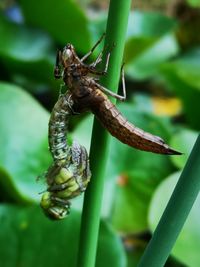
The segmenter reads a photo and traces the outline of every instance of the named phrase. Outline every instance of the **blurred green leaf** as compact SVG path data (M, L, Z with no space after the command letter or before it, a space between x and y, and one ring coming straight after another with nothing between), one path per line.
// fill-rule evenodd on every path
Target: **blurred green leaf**
M88 23L87 18L83 11L75 1L69 0L68 1L58 0L56 2L53 0L42 0L38 3L37 1L33 0L28 1L24 0L20 0L20 5L22 9L24 17L29 24L40 27L50 33L53 38L58 42L63 45L69 42L73 44L77 49L78 51L85 52L89 49L90 45L90 34L88 30Z
M178 45L176 40L173 34L167 34L157 39L147 38L141 37L143 38L130 38L126 45L125 56L125 62L127 62L126 71L127 75L133 78L142 79L146 79L156 74L161 63L165 62L167 60L178 53Z
M160 64L178 53L179 50L177 41L173 33L177 22L173 19L165 16L158 13L152 13L132 12L129 19L129 24L127 34L128 39L126 44L125 51L124 60L126 64L126 72L130 77L138 79L143 79L148 78L155 74L158 70Z
M52 41L45 33L38 30L30 29L23 25L20 25L10 22L3 17L0 12L0 52L1 60L4 65L4 67L9 76L19 75L21 76L23 75L27 80L30 79L41 83L50 82L55 84L53 76L53 71L54 57L52 53L53 49Z
M198 133L192 130L184 128L181 128L172 138L170 143L172 147L176 147L177 150L182 152L184 154L178 157L176 156L172 156L171 159L173 163L174 163L176 167L181 169L184 167L187 160L191 152L193 146L195 142L198 135Z
M26 62L31 61L36 61L45 55L52 49L51 45L51 41L49 37L45 34L38 30L31 29L31 30L24 26L8 21L1 13L0 20L0 37L1 35L0 42L0 53L4 54L17 60L26 61Z
M198 0L187 0L188 3L193 7L200 7L200 1Z
M0 249L0 265L5 267L26 266L30 267L37 265L38 267L42 266L57 266L61 267L67 266L74 267L76 263L76 259L80 225L80 214L72 212L68 218L60 222L51 221L44 216L38 206L36 207L22 208L14 206L2 205L0 208L0 220L1 224L0 239L1 244L5 244ZM97 262L95 266L100 267L104 266L107 267L113 266L120 267L126 267L126 262L124 252L121 243L119 239L105 222L101 223L97 255Z
M181 58L169 63L165 63L161 68L161 72L168 85L170 86L182 101L186 118L190 126L198 130L200 129L199 119L200 113L199 105L200 99L200 81L199 77L200 69L200 53L198 49L192 51Z
M158 183L156 180L151 177L151 175L147 176L146 172L136 170L136 171L133 170L123 175L122 173L118 180L118 184L115 192L114 205L112 212L112 222L115 228L123 232L130 233L136 233L144 231L148 229L147 218L148 206L152 195Z
M184 226L178 238L172 251L172 255L187 266L196 267L200 266L200 256L199 252L200 240L200 228L199 219L200 199L200 195L196 201ZM155 193L152 200L149 212L149 222L152 232L155 228L164 210L181 173L179 172L170 176L164 181L162 183L158 188Z
M127 251L127 257L128 263L127 267L137 267L140 259L143 253L144 249L145 248L138 248L136 247L135 249L134 245L132 251Z
M2 83L0 85L0 135L0 163L1 169L0 174L0 182L8 194L12 194L11 197L15 198L19 201L32 201L38 199L38 193L41 192L41 187L36 181L36 177L46 170L50 163L50 155L48 151L47 136L48 114L36 101L20 88L14 85Z
M130 13L129 18L127 33L127 37L129 38L133 36L148 37L159 37L166 34L167 32L171 31L176 28L177 24L176 20L172 18L166 16L160 13L152 12L148 12L134 11Z
M200 91L200 74L199 76L200 70L200 49L193 49L187 53L182 56L178 59L171 62L163 65L163 71L164 73L170 71L180 79L190 86L194 87Z
M105 11L100 11L97 13L88 13L89 27L91 34L92 42L95 43L102 34L103 33L104 33L106 29L107 17L107 12ZM98 51L98 46L97 49ZM95 51L94 52L95 54Z

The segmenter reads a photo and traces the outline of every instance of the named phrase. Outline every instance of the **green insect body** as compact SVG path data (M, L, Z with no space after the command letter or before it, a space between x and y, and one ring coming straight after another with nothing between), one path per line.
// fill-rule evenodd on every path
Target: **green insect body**
M69 119L73 114L73 102L67 93L60 96L52 111L49 123L49 148L53 158L53 164L49 168L45 176L48 186L47 191L43 193L40 204L43 210L48 217L56 220L65 218L70 212L70 204L69 200L79 195L86 190L87 185L90 180L91 174L89 167L89 161L86 149L78 144L77 142L73 142L72 146L69 146L66 140Z

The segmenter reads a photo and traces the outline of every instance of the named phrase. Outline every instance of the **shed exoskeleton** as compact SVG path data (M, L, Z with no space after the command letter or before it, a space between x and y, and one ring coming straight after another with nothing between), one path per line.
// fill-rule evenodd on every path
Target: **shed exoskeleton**
M84 63L85 61L92 53L97 46L102 40L104 36L104 34L91 50L84 57L80 58L78 57L72 44L67 44L62 51L58 51L54 74L57 79L62 78L67 87L73 101L73 110L78 113L89 111L93 112L94 114L101 123L111 134L122 142L130 146L138 149L160 154L173 155L179 155L181 153L169 147L162 138L159 137L146 132L132 124L125 118L123 116L113 103L108 99L107 94L122 101L126 99L126 94L124 74L124 70L122 66L122 77L123 95L121 96L112 92L98 83L98 78L93 77L94 75L98 76L105 75L109 66L110 53L107 54L105 69L101 71L97 70L96 67L102 60L102 51L95 61L88 65Z

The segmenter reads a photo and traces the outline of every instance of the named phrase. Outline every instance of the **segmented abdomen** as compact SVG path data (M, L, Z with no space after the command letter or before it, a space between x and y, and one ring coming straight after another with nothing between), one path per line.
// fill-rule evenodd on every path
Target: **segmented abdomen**
M70 147L67 143L66 137L67 139L68 122L71 115L73 115L73 109L72 111L73 102L71 99L71 94L65 94L60 96L52 111L49 123L49 146L54 162L48 169L45 175L46 181L48 186L47 191L43 193L40 204L46 215L52 219L61 219L67 216L70 211L70 204L69 200L81 194L86 188L91 176L89 165L89 161L86 149L74 141Z
M58 162L60 160L66 160L69 154L69 150L70 150L69 146L67 145L66 138L68 128L68 124L69 118L72 113L72 112L69 106L73 104L71 101L70 94L66 94L60 96L52 111L49 122L49 148L53 158L53 160Z
M124 118L120 112L115 106L108 98L104 97L104 101L99 102L98 108L94 108L93 112L103 125L111 134L122 142L130 146L138 149L152 152L162 154L166 154L170 155L177 154L182 154L172 149L159 137L146 132L140 129L129 122Z

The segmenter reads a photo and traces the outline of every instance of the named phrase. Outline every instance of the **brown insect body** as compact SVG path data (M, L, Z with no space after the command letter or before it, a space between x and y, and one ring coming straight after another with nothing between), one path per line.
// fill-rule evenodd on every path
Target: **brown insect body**
M100 61L96 60L96 64L87 65L82 62L84 61L78 58L72 45L67 45L64 49L62 53L60 53L60 59L63 69L63 79L71 94L74 104L72 109L76 112L81 113L88 110L92 111L102 124L111 134L122 142L130 146L138 149L160 154L177 155L181 153L172 149L159 137L143 131L132 124L125 119L120 112L104 93L106 89L97 83L95 79L88 74L94 74L101 75L105 74L105 71L102 72L98 71L94 68ZM88 57L84 56L84 60Z
M142 130L131 123L125 118L111 101L108 99L103 101L97 109L93 111L96 116L100 121L105 128L115 137L122 142L132 147L142 150L149 151L154 153L167 154L180 154L180 153L172 149L159 137L151 134Z
M122 142L130 146L141 150L148 151L155 153L173 155L177 154L181 154L181 153L170 148L164 141L164 140L157 136L151 134L142 130L131 123L126 119L116 107L108 98L105 94L104 94L98 89L93 88L88 96L84 98L77 98L77 96L73 96L74 98L75 105L74 107L77 112L82 112L88 109L90 109L94 114L100 122L110 133L112 135Z

